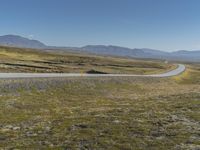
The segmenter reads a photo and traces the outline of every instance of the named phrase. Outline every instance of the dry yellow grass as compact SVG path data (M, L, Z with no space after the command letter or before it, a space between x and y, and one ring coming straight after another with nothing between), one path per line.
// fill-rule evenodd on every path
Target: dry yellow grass
M89 55L77 53L67 52L47 52L39 50L24 49L4 47L0 47L0 72L58 72L62 73L63 72L69 73L70 72L81 73L85 73L91 70L93 70L104 73L122 73L145 74L150 74L164 72L171 69L176 66L169 64L168 65L161 61L145 60L138 60L123 58L112 57L100 56Z

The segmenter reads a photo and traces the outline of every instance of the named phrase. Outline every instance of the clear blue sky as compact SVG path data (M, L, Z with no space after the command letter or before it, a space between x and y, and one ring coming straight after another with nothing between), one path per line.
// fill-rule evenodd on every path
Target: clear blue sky
M132 48L151 48L169 51L184 49L200 49L200 0L0 0L1 9L0 10L0 35L11 34L16 34L28 37L32 37L50 45L69 46L82 46L90 44L99 44L124 46Z

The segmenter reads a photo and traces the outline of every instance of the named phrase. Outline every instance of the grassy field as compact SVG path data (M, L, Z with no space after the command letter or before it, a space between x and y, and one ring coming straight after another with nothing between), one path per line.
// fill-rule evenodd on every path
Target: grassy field
M0 149L50 149L54 150L75 149L97 149L122 150L147 149L151 150L174 149L192 149L200 149L200 64L187 64L187 70L182 74L178 76L169 78L115 77L95 78L90 77L34 79L20 79L0 80ZM91 69L104 72L135 73L144 73L161 72L175 66L169 65L165 65L157 61L147 61L95 56L68 53L62 54L49 53L29 50L6 48L1 47L0 56L0 60L1 64L0 71L16 72L86 72ZM47 70L43 67L48 67L51 69Z
M186 72L176 77L162 79L156 78L123 78L119 77L113 78L73 78L51 79L38 79L32 80L28 79L20 80L0 80L0 149L97 149L118 149L122 150L141 149L159 150L164 149L200 149L200 64L187 65L188 68Z
M23 49L16 48L0 47L0 72L53 72L64 73L62 72L69 73L85 73L93 71L94 72L96 71L102 73L126 73L143 74L147 74L158 73L173 69L175 66L171 64L165 64L164 61L151 61L137 60L121 58L108 57L89 55L84 54L67 52L68 53L60 52L57 53L40 51L39 50Z

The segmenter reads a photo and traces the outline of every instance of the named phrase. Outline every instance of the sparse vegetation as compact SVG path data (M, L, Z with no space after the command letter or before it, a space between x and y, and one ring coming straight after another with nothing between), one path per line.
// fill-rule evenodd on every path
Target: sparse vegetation
M88 55L84 54L67 52L48 52L28 49L12 48L4 47L0 47L0 72L47 72L72 73L70 72L77 73L85 73L95 69L96 72L111 73L126 73L143 74L147 74L158 73L173 69L175 66L171 64L168 65L161 61L155 61L145 60L147 61L121 58L108 57Z
M178 76L169 78L115 77L94 78L90 77L62 78L58 79L54 78L42 79L20 79L0 80L0 149L128 149L200 149L200 86L200 68L198 64L188 64L186 72ZM1 51L1 63L7 63L6 71L13 71L17 68L18 71L31 71L33 65L49 67L53 73L52 67L65 66L62 68L75 66L80 63L95 69L100 70L97 66L103 66L103 71L108 70L109 63L113 65L112 72L124 72L128 67L133 65L138 66L130 72L139 73L138 69L142 66L141 70L150 66L154 66L154 71L158 72L165 68L157 62L121 59L117 58L95 56L86 56L78 54L60 54L40 52L28 50L22 52L21 49L16 49L13 53L10 48ZM30 70L21 64L29 65ZM43 67L36 71L46 70ZM26 53L31 56L26 58ZM87 67L81 68L86 71ZM13 64L13 69L9 64Z
M177 77L163 79L147 78L123 78L119 77L111 78L87 78L83 77L62 79L38 79L32 80L28 79L20 80L1 80L0 89L1 93L0 102L0 147L10 149L16 148L17 149L198 149L200 146L200 100L200 92L199 78L200 72L198 66L190 66L187 72ZM194 76L193 72L197 73Z

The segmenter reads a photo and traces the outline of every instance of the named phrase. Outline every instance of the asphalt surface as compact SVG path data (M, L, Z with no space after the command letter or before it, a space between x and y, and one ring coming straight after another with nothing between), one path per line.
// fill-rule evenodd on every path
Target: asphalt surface
M48 78L71 77L154 77L156 78L169 77L178 75L185 71L186 67L184 65L180 64L177 65L179 66L175 69L171 71L161 74L143 75L125 74L89 74L71 73L0 73L0 79L4 79L21 78Z

